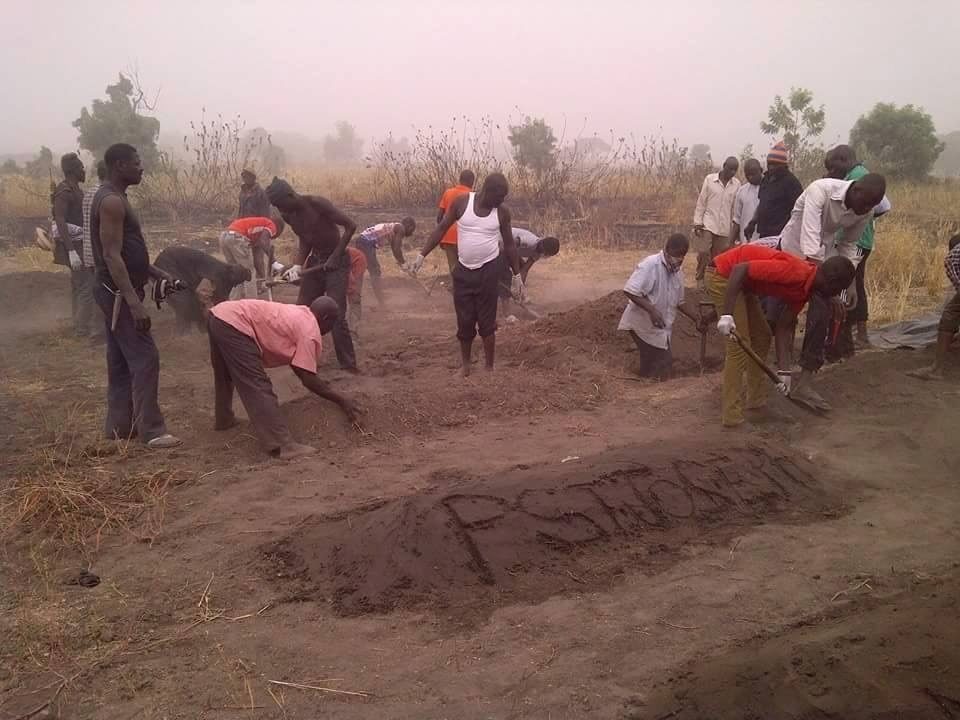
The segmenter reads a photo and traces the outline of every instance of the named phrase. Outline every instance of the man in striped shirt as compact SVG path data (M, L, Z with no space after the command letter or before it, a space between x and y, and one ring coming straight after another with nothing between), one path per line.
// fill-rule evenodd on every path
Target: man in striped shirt
M938 380L943 379L943 371L949 349L954 337L960 329L960 234L953 236L949 242L949 250L944 261L944 265L947 276L955 290L954 296L945 304L939 323L934 365L909 372L910 376L925 380Z
M104 323L93 296L94 278L94 258L90 232L91 212L94 197L106 178L107 169L104 160L99 160L96 167L97 183L84 191L82 203L82 224L81 248L82 272L88 273L89 279L88 288L81 296L82 303L88 303L89 331L90 344L97 345L103 344L106 340Z
M386 305L381 283L382 271L377 256L377 252L384 244L388 244L397 263L403 267L405 260L402 249L402 243L403 239L412 235L416 227L415 219L407 216L401 222L381 223L367 228L360 233L356 241L357 248L364 254L373 289L378 301L379 308L384 309Z

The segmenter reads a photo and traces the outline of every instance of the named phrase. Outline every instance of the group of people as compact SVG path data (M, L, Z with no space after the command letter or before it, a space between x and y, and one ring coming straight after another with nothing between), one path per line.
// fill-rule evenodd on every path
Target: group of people
M84 165L74 153L63 157L64 182L53 192L55 259L72 267L75 305L82 302L86 291L99 309L97 326L107 345L108 394L105 433L110 438L139 438L151 448L177 447L181 440L167 431L158 400L159 356L146 306L148 282L154 282L151 298L160 302L177 289L196 290L198 285L181 283L177 275L200 277L208 268L233 267L219 293L230 289L230 299L218 296L204 308L203 319L209 338L215 390L215 429L225 430L235 423L231 400L235 388L266 452L287 459L315 452L292 439L265 369L288 365L308 390L337 404L352 422L356 420L357 406L317 376L323 334L331 333L338 363L345 372L359 371L348 315L358 321L363 274L369 273L378 304L385 305L377 250L387 244L403 271L416 277L429 253L442 241L449 262L464 376L471 374L471 347L478 333L483 341L484 368L494 369L498 301L525 302L525 281L534 262L559 252L559 240L512 228L511 216L504 203L510 187L501 173L489 174L478 193L473 191L474 175L467 169L441 199L437 225L419 253L410 262L403 256L403 241L417 229L413 218L374 225L357 234L357 223L324 197L299 194L289 183L276 177L263 189L251 171L243 172L238 214L218 238L226 265L190 248L167 248L152 264L138 216L127 197L128 188L140 183L144 171L136 148L120 142L110 147L99 164L100 183L83 194ZM280 280L300 285L295 305L262 299L263 281L273 279L275 272ZM288 225L299 239L293 260L288 266L273 260L273 242Z
M826 176L804 188L789 168L787 148L778 142L767 155L767 172L752 158L744 163L745 185L738 180L739 160L727 157L719 172L709 174L703 181L692 224L697 259L696 280L711 299L719 332L728 337L723 375L722 421L725 426L738 426L752 415L765 416L770 383L762 369L748 356L751 350L765 360L774 337L780 391L820 411L830 410L830 404L811 387L813 375L820 370L827 356L853 353L852 326L856 326L859 342L866 344L867 301L864 280L866 261L873 247L875 218L890 210L884 177L867 172L849 145L834 147L825 157ZM684 306L683 281L679 271L691 243L685 235L670 236L663 250L639 263L623 290L629 300L618 327L630 332L641 356L640 373L659 378L669 376L671 330L677 310L687 315L703 329L703 316ZM807 312L799 375L794 379L792 357L798 313L806 306Z

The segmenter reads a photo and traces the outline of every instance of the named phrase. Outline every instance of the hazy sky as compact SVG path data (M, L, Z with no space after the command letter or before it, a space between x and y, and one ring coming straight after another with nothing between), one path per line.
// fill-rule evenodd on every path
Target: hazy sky
M167 132L184 128L202 110L242 115L249 125L322 137L338 119L353 121L362 137L411 135L411 125L446 125L454 115L489 116L500 122L524 114L543 116L559 130L566 123L568 139L580 132L646 135L660 132L685 144L707 142L715 157L736 152L747 142L767 147L758 127L773 96L795 85L810 88L827 109L826 143L845 138L855 118L879 100L922 105L943 132L960 129L960 65L952 55L960 18L959 0L832 0L717 2L713 0L594 0L590 1L490 0L473 3L427 0L272 0L162 0L10 2L3 3L3 41L0 45L4 110L0 115L0 152L35 150L42 143L63 151L76 145L70 121L125 68L136 62L145 86L162 89L157 115Z

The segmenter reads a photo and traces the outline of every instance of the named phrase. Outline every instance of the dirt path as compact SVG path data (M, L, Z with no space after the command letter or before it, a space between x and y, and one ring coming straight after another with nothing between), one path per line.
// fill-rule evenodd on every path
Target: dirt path
M37 535L7 545L0 629L15 642L0 658L0 711L13 718L52 697L63 678L73 679L53 703L69 718L532 718L949 717L957 713L955 589L960 467L953 430L960 419L957 385L906 382L902 371L922 362L914 353L871 353L825 373L821 382L837 408L829 420L791 413L796 422L724 433L716 423L719 378L706 373L655 385L627 380L632 356L583 320L609 311L556 315L540 326L505 329L501 367L491 381L454 381L447 299L428 299L396 285L392 315L371 314L361 336L366 376L340 379L368 407L363 436L280 372L276 382L296 432L325 450L320 459L287 465L262 460L247 430L212 433L205 346L201 336L175 340L162 320L163 402L173 427L190 439L185 448L159 460L138 450L94 465L133 475L163 470L175 478L159 529L133 526L145 542L123 535L104 536L92 566L103 582L91 589L63 584L83 561L78 555L48 556ZM95 446L102 359L75 342L44 330L3 345L6 468L32 442L62 440L65 403L79 444ZM587 299L582 269L572 263L539 276L559 289L572 276ZM328 688L302 689L269 681Z

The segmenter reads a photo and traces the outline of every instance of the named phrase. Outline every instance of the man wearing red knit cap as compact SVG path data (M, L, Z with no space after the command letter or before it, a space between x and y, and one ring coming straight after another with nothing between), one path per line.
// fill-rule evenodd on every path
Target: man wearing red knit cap
M754 220L745 228L744 235L751 237L755 228L760 239L779 236L790 217L796 201L803 192L803 186L788 166L789 155L786 147L781 140L773 146L767 156L767 170L761 181L759 191L759 202Z

